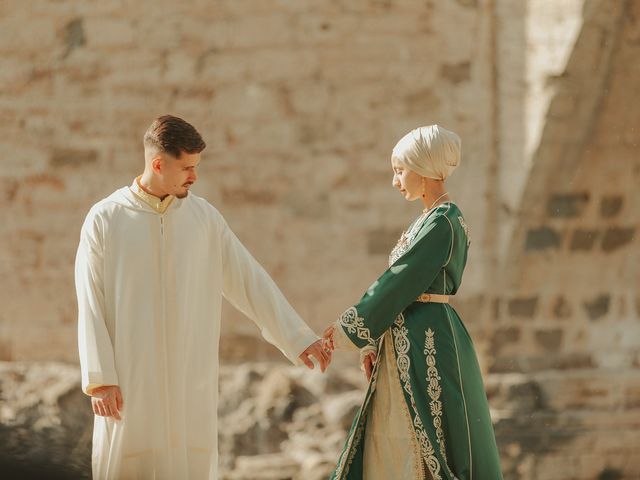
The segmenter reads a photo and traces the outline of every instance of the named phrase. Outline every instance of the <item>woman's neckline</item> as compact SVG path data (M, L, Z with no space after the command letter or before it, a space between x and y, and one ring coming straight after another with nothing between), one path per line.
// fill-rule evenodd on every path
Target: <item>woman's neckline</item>
M423 209L422 214L427 214L446 204L448 204L458 206L452 201L445 201L428 209Z

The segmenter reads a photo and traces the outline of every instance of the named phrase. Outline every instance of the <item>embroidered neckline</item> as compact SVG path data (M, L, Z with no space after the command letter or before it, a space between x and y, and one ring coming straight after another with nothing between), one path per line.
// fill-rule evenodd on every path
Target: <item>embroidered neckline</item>
M403 231L399 239L389 255L389 266L393 265L398 259L408 251L413 241L421 229L434 211L438 209L441 206L446 204L455 205L453 202L447 201L434 207L426 212L424 212L419 216L416 219L410 226L408 231Z

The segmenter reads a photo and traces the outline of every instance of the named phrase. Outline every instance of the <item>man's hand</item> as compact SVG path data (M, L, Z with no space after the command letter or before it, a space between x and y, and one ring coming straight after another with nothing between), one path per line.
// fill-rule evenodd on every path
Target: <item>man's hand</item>
M370 381L373 369L376 359L376 353L372 351L364 356L362 364L367 380Z
M310 369L314 369L314 365L309 357L312 356L316 358L320 364L321 371L324 372L331 362L332 353L331 349L325 347L322 340L317 340L304 350L299 357L306 366Z
M90 394L92 398L91 399L93 412L97 415L107 417L112 417L117 420L121 420L121 413L123 405L122 395L119 386L112 385L110 386L104 386L93 389Z

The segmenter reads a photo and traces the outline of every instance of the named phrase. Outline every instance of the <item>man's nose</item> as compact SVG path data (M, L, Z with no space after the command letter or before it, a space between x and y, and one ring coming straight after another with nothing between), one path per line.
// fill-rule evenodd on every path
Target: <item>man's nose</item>
M198 176L196 171L192 171L190 177L190 181L193 182L197 181Z

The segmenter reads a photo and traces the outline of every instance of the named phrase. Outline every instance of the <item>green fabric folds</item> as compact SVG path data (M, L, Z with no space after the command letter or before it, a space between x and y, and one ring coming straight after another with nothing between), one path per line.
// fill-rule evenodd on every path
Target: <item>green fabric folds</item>
M359 348L369 345L379 346L383 337L387 348L392 347L397 371L402 389L401 396L406 404L396 408L407 408L411 417L413 430L423 463L424 478L455 480L502 480L499 458L480 369L471 338L457 313L449 304L416 302L421 293L454 295L460 286L470 243L468 229L461 212L454 203L445 203L417 219L403 236L390 256L390 266L371 286L356 305L349 308L338 321L347 336ZM375 392L377 368L375 368L361 408L356 415L332 479L361 480L364 462L375 461L364 457L364 441L367 415L371 399Z

